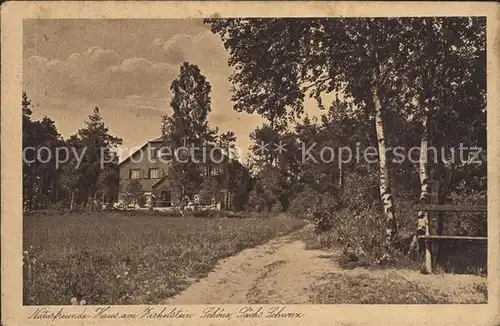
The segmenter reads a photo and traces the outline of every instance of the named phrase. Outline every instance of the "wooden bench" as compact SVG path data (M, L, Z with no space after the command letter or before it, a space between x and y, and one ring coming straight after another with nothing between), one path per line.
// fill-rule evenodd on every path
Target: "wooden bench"
M441 235L430 235L430 227L426 227L426 234L418 236L419 239L425 239L425 265L427 273L432 273L432 257L431 242L434 241L448 240L465 241L487 241L487 237L473 236L463 236ZM434 205L428 204L426 205L418 205L414 206L414 211L437 212L454 212L458 213L469 212L476 212L487 213L487 205Z

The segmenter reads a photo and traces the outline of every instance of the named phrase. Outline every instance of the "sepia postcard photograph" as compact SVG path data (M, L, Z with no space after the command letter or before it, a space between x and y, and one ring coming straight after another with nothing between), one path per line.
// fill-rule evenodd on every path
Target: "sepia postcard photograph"
M2 325L198 324L335 325L379 324L390 325L495 325L500 322L498 303L499 153L496 127L500 121L498 90L498 7L492 3L242 2L7 2L2 5L1 215Z

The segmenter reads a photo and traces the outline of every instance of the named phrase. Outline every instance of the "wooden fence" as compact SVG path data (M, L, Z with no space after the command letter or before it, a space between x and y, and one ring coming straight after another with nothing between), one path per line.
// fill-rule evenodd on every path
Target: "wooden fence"
M419 239L425 239L425 266L427 273L432 273L432 254L431 245L432 241L443 241L447 240L466 241L487 241L487 237L475 236L464 236L442 235L441 234L435 235L430 235L430 227L426 227L426 234L418 236ZM487 205L416 205L414 208L415 211L436 212L454 212L458 213L469 212L476 212L487 213Z

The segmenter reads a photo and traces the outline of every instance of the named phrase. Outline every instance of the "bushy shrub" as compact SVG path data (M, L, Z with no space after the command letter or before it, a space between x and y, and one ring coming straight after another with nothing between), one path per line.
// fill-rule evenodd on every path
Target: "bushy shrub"
M333 211L337 211L340 206L339 201L335 194L327 193L319 193L313 190L308 190L306 189L298 194L294 197L288 211L289 214L296 217L310 220L314 220L320 216L328 217Z
M385 224L385 218L382 213L375 210L366 208L355 213L348 209L344 209L338 212L331 212L330 217L332 228L329 232L329 236L334 240L332 242L341 245L344 251L354 254L360 259L366 260L370 262L375 262L382 255L384 246Z
M270 212L273 213L277 213L275 214L283 212L283 204L282 206L281 202L277 202L271 207Z
M269 205L268 201L264 198L264 196L258 193L254 190L252 190L249 195L249 199L247 205L246 204L246 209L251 212L268 212L269 210Z
M378 176L373 166L366 167L364 166L359 166L360 172L345 173L343 191L342 189L340 201L343 207L348 207L351 211L361 213L371 209L379 205L380 201Z
M316 213L315 216L315 232L318 233L325 232L331 230L333 225L332 224L330 219L329 216Z
M399 199L397 203L398 234L395 245L391 252L389 261L383 256L386 251L385 244L385 216L380 208L376 206L367 206L363 209L359 208L355 211L349 207L338 210L332 210L326 214L330 227L317 229L323 231L318 236L317 240L321 247L336 247L341 249L343 253L340 259L340 263L343 267L377 264L383 263L390 266L407 267L417 269L423 264L424 254L408 257L407 253L415 229L417 214L413 209L413 203ZM433 251L436 265L435 269L445 272L462 273L470 273L478 275L487 274L487 247L485 243L443 241L433 243ZM460 213L462 215L448 214L445 220L444 234L455 235L486 235L487 218L474 213ZM436 232L437 224L436 214L430 214L432 234Z

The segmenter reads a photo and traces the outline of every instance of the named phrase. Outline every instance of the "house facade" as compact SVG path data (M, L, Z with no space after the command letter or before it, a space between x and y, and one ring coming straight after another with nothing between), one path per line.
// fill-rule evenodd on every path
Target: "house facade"
M177 189L169 184L167 177L170 171L171 161L167 158L160 158L164 152L161 149L164 143L162 137L149 141L138 150L119 164L119 181L120 185L119 201L123 201L126 198L130 183L135 181L140 183L143 191L143 200L141 204L146 207L164 207L179 206L183 198L188 201L183 204L196 203L199 197L199 194L184 194L182 189ZM230 206L232 194L221 184L217 192L212 199L210 203L220 208L226 208ZM212 164L200 166L203 178L216 177L222 180L225 171L224 164Z

